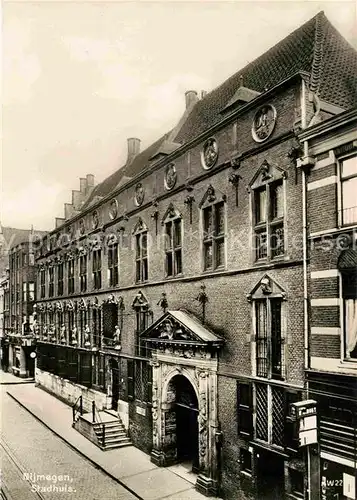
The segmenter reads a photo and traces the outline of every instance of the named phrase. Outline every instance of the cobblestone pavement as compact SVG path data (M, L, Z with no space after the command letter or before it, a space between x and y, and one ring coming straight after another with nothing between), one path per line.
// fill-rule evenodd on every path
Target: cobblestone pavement
M137 498L127 490L69 447L7 395L5 389L1 388L2 411L1 430L1 456L3 493L10 500L37 500L41 498L45 500L58 500L63 498L81 500L133 500Z

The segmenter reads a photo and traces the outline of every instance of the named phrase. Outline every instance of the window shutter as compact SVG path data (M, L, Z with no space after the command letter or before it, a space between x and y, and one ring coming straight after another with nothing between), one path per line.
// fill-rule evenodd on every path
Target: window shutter
M69 380L76 382L77 382L78 361L78 355L76 350L70 348L68 360L69 361L68 366L69 364Z
M66 371L67 363L67 348L63 347L58 347L58 374L61 377L67 378L67 369Z
M238 434L244 437L252 438L253 434L253 403L252 388L252 384L248 383L237 382L237 408L238 414L237 418L238 422Z
M129 401L134 399L134 361L132 360L128 360L127 365L127 379L128 377L127 384L128 397Z
M84 385L89 387L91 384L91 354L82 352L81 354L80 352L80 382Z

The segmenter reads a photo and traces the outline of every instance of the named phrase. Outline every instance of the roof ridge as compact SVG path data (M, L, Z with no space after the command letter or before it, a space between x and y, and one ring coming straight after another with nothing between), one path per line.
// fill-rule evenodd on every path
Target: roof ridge
M309 86L311 92L318 92L320 85L320 80L322 69L323 53L324 45L324 41L326 33L326 29L327 19L322 10L321 12L315 16L315 37L313 47L313 58L311 68L311 72Z

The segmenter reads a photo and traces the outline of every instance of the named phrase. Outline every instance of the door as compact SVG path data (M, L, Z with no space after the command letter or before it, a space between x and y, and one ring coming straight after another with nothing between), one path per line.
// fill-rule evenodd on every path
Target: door
M179 462L192 461L192 468L195 472L198 468L198 410L178 403L176 406L176 421L177 443L177 457Z
M119 365L117 361L116 360L112 360L112 399L111 403L112 407L113 410L117 411L118 407L119 395Z
M285 486L284 485L284 461L282 457L274 453L259 450L257 454L257 482L258 496L259 500L276 500L284 497Z

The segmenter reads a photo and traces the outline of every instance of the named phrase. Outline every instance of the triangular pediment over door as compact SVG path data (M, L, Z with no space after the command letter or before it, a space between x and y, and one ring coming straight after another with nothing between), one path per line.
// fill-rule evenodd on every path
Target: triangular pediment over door
M141 339L156 348L163 349L168 346L182 348L180 347L194 348L196 347L201 349L207 347L208 350L217 349L224 344L224 340L209 329L197 318L192 314L184 310L169 310L157 321L141 334Z

